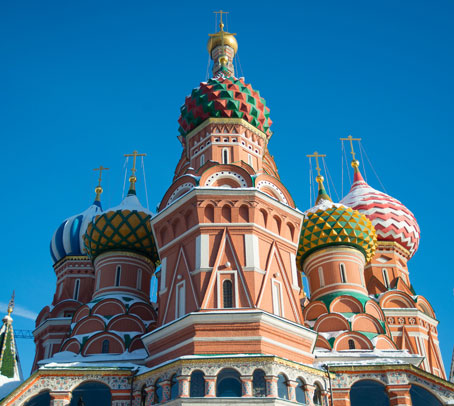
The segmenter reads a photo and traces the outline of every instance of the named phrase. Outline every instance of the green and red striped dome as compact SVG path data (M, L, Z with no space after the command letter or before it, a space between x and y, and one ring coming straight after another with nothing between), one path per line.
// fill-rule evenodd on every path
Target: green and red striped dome
M200 84L198 88L193 89L191 95L186 97L185 103L181 108L181 114L178 121L180 125L179 132L184 136L208 118L240 118L246 121L270 137L271 135L270 127L272 122L269 116L269 110L264 99L260 96L259 92L253 89L250 84L246 84L242 78L238 79L234 77L226 77L222 74L218 76Z

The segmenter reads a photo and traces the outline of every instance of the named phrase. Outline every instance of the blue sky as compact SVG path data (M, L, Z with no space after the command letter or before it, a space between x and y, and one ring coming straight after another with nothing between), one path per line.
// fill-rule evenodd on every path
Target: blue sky
M108 1L25 1L0 2L0 109L2 209L3 260L0 269L0 310L15 288L18 310L14 316L16 329L33 329L33 316L53 300L55 280L48 244L56 227L67 217L85 209L93 201L97 176L92 169L100 165L112 168L105 175L103 202L105 208L118 204L122 197L124 153L137 149L148 154L145 163L150 209L154 209L169 186L181 151L177 136L179 109L186 95L206 77L208 59L206 40L215 27L212 10L222 8L229 11L228 30L238 33L240 71L236 73L261 92L271 110L273 136L268 146L276 161L282 179L302 211L309 207L309 167L305 155L317 150L328 155L326 161L339 195L342 183L340 138L351 134L360 138L387 192L400 200L415 213L422 232L420 249L409 264L411 280L417 292L430 300L440 321L439 333L445 366L449 370L454 332L452 309L454 302L451 258L452 204L453 93L454 4L451 0L415 1L344 1L332 0L285 2L260 1L198 2ZM19 349L26 376L30 370L33 354L32 340L19 340ZM364 166L371 186L382 189L368 164ZM144 204L143 179L138 194ZM349 182L344 176L344 193Z

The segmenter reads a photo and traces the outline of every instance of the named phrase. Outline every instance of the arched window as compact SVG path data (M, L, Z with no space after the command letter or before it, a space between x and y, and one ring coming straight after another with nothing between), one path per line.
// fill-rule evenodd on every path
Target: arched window
M120 286L121 276L121 266L117 266L116 271L115 282L115 286Z
M260 369L256 369L253 373L253 379L252 383L253 389L253 396L256 397L265 397L266 395L266 388L265 373L264 371Z
M340 266L340 271L341 281L342 283L346 283L347 282L345 269L345 265L341 263Z
M385 284L386 289L389 289L390 287L389 283L388 274L386 268L383 268L382 271L384 286Z
M306 398L305 385L302 379L298 378L297 381L297 385L295 389L295 391L296 401L299 403L306 404L307 400Z
M32 398L27 402L23 405L26 406L49 406L51 401L50 397L50 393L51 392L47 391L46 392L42 392Z
M102 344L102 348L101 352L104 353L109 353L109 349L110 343L108 339L104 339L106 340L103 340Z
M374 406L389 406L390 404L389 398L384 385L376 381L370 380L364 380L357 382L351 387L350 394L350 398L351 406L362 406L366 405L371 404L371 399L375 400L374 401Z
M321 267L319 267L318 270L319 279L320 283L320 287L324 287L325 285L324 277L323 272L323 268Z
M322 391L319 385L320 384L316 384L313 396L313 401L314 405L322 405Z
M427 390L420 386L412 385L410 391L411 400L413 406L442 406L442 403L431 393Z
M205 161L205 157L203 153L200 157L200 167L204 165Z
M193 371L191 375L190 382L190 397L204 397L205 395L205 382L204 373L201 371Z
M229 368L224 369L218 374L216 384L216 397L241 397L242 393L242 388L239 371Z
M348 341L349 348L350 350L355 349L355 344L354 340L350 339Z
M287 379L283 374L279 374L278 377L277 385L278 393L278 397L284 399L289 399L288 392Z
M228 164L229 162L229 152L227 148L223 148L222 153L222 163L224 164Z
M171 379L170 386L170 399L176 399L179 395L179 383L176 375L173 375Z
M223 283L223 308L232 308L233 306L233 290L232 281L228 279L225 279Z
M70 406L79 406L80 404L84 404L87 406L91 405L104 406L111 406L111 395L110 388L106 385L102 383L98 382L85 382L80 385L73 390L71 400Z
M143 385L141 389L141 395L140 406L146 406L147 395L146 386L147 385Z
M74 300L78 300L80 287L80 279L76 279L75 284L73 298Z
M158 378L155 383L154 388L154 396L153 403L155 404L160 404L163 398L163 389L161 384L162 380L161 378Z

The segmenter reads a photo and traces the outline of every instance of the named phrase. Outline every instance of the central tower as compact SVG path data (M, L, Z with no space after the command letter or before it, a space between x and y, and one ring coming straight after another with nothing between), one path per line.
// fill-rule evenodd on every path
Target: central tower
M312 363L316 334L304 326L300 302L303 292L295 260L303 215L295 207L291 196L280 180L276 166L268 150L268 144L271 136L269 110L259 92L234 75L233 60L238 47L234 34L224 32L222 20L219 32L210 35L208 50L213 61L213 77L193 90L181 109L179 136L183 149L181 158L177 166L173 183L163 197L157 214L151 221L162 265L158 274L158 328L143 338L149 354L148 365L154 365L165 360L170 350L177 357L182 355L239 353L275 355L302 362Z

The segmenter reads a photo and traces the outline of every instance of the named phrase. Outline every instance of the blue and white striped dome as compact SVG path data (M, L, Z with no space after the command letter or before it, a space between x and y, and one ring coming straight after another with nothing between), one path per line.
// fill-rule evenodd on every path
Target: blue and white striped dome
M83 236L87 228L88 223L98 214L102 212L101 204L99 200L95 200L93 204L83 212L67 219L58 227L53 236L50 245L50 251L54 264L66 256L78 256L85 255L84 250Z

